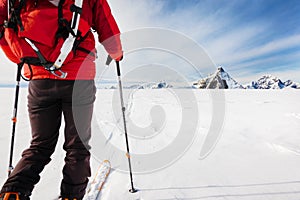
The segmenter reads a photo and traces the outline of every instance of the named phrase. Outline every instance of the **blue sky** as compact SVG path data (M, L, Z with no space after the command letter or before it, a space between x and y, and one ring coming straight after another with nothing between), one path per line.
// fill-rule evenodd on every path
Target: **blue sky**
M279 74L280 71L285 72L296 71L300 71L300 40L299 36L300 32L300 2L296 0L289 0L285 1L279 0L253 0L249 1L239 0L232 0L228 1L222 0L190 1L183 1L171 0L164 3L164 7L169 13L178 12L182 9L191 10L199 21L212 17L212 23L215 23L217 27L215 31L203 37L194 36L196 40L205 47L207 47L213 59L217 64L225 66L225 68L233 73L238 78L240 73L246 76L250 76L263 73L271 73ZM222 48L222 51L215 53L214 48ZM299 81L300 77L293 77ZM196 27L197 22L194 22ZM224 22L223 24L218 22Z
M158 27L176 31L185 35L198 43L207 53L215 64L223 66L236 80L242 83L246 83L252 80L256 80L265 74L272 74L281 78L284 80L289 79L300 82L300 0L207 0L108 0L108 1L117 20L122 32L126 32L147 27ZM0 52L0 60L5 66L0 76L0 82L10 81L14 81L15 73L14 66L5 59L4 55ZM127 66L132 65L130 58L125 56L124 67L125 72ZM210 72L204 70L204 75ZM140 64L146 63L141 61ZM194 73L191 71L186 73Z
M300 2L297 0L227 0L184 0L128 0L118 4L117 0L111 0L112 8L119 19L121 28L126 31L137 28L150 27L152 26L171 29L181 32L194 40L205 49L216 65L222 65L234 78L243 83L257 79L264 74L272 74L283 79L292 79L300 82ZM129 24L120 13L122 5L124 12L131 12L125 16L130 20Z

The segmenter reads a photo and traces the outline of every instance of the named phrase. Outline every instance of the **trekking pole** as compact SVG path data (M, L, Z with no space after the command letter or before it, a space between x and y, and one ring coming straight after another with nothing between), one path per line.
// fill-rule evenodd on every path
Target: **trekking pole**
M120 98L122 111L123 121L125 135L126 143L126 148L127 152L126 153L126 157L128 158L129 172L131 184L131 188L129 190L130 193L134 193L138 191L134 188L132 170L131 161L130 157L131 158L130 154L128 138L126 122L125 113L126 108L125 107L123 97L123 90L122 86L121 77L120 65L119 61L116 61L117 72L119 89ZM109 65L112 60L112 59L109 55L106 62L106 65Z
M17 74L16 81L15 95L15 99L13 112L12 123L13 121L12 132L11 139L10 154L9 161L8 176L10 175L13 169L12 160L13 160L14 142L15 138L15 134L17 119L17 112L18 106L19 92L20 86L21 72L23 65L24 64L18 64Z

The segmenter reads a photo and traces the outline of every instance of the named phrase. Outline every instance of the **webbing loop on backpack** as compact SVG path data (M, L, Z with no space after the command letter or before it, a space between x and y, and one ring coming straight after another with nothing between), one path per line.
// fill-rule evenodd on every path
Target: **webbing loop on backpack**
M73 4L73 6L72 4L70 8L71 12L72 12L76 15L74 17L74 21L72 21L71 30L72 28L72 30L76 28L77 23L79 23L78 19L79 20L78 14L79 15L83 14L82 13L82 8L77 6Z
M32 41L27 38L25 38L25 40L31 47L35 52L37 55L41 65L48 71L50 72L57 77L64 79L67 77L67 73L60 70L61 69L56 69L53 65L53 63L48 62L44 57L40 51L35 45Z

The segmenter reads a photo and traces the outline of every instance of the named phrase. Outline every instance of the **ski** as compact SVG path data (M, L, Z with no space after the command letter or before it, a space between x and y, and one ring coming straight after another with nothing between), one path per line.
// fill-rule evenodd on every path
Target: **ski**
M108 160L104 160L100 165L94 177L90 183L89 184L85 195L83 199L84 200L97 200L98 197L104 185L109 174L111 169L111 165L109 161Z

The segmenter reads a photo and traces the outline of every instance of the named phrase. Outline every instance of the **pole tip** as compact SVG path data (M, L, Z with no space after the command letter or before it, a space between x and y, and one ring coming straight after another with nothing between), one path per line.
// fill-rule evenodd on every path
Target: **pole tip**
M129 190L130 193L134 193L138 192L138 190L134 188L130 189Z

